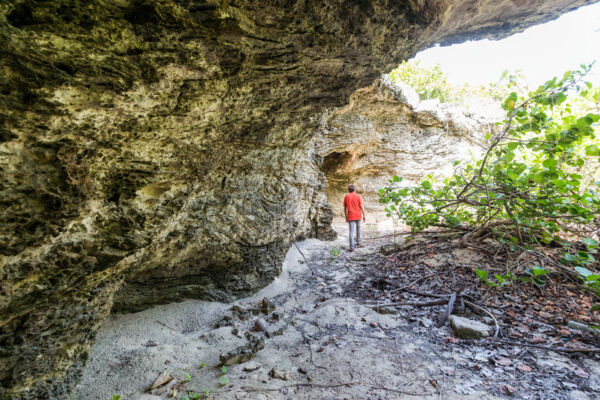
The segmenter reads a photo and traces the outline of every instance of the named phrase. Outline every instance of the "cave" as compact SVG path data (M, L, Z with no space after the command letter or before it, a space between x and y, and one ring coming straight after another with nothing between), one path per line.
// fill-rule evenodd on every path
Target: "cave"
M0 38L4 46L2 58L0 152L0 399L65 399L77 382L97 331L111 313L139 311L155 305L196 298L227 302L259 290L278 276L292 237L332 238L331 224L337 200L327 196L338 174L345 179L388 175L389 169L352 171L360 164L361 144L344 143L343 129L319 130L324 117L334 124L339 114L327 114L332 108L350 105L379 90L374 84L382 74L420 50L438 43L444 45L477 38L500 38L554 18L589 1L354 1L318 2L296 1L129 1L93 0L82 2L17 0L0 6Z
M343 152L332 152L325 156L323 160L322 167L323 172L328 176L335 174L343 173L343 171L345 168L350 166L354 158L347 150Z

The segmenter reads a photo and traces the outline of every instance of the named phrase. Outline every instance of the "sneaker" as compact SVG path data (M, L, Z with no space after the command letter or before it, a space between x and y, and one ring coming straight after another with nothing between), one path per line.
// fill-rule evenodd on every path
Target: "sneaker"
M349 252L353 252L354 250L353 246L352 248L351 246L349 249Z

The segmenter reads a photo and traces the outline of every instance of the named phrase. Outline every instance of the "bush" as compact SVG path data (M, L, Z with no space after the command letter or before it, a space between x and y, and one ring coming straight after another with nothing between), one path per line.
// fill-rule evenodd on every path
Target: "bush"
M554 78L524 97L515 92L510 93L502 104L507 116L501 131L492 137L488 134L488 149L479 160L461 165L455 163L456 169L452 176L438 180L430 175L417 186L400 187L401 177L394 177L388 186L380 190L380 201L385 204L388 215L396 215L416 232L432 227L440 227L463 232L461 244L471 243L490 237L514 250L529 250L538 246L562 246L564 250L560 263L575 267L581 278L600 293L600 276L590 271L591 265L597 265L594 255L597 251L600 228L600 182L594 180L590 165L597 165L600 155L600 142L596 138L600 116L580 104L597 106L599 91L583 80L591 65L576 71L569 71L560 79ZM568 96L573 96L579 100L567 102ZM573 110L585 111L578 115Z

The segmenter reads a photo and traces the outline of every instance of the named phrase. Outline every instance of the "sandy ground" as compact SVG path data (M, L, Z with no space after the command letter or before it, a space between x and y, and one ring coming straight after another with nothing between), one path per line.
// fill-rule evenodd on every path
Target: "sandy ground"
M255 295L235 302L242 309L254 309L255 313L240 314L231 311L232 304L201 301L189 301L157 307L133 314L112 316L100 331L74 398L81 400L110 400L114 394L128 400L168 398L176 392L175 398L256 399L492 399L505 397L497 389L497 383L485 385L466 366L482 354L466 355L461 349L435 344L451 334L448 327L429 329L427 335L419 333L425 328L416 327L401 314L383 315L359 304L360 300L342 296L348 283L382 245L393 240L389 235L393 226L374 223L366 225L364 246L352 253L346 250L346 224L335 223L340 236L333 243L310 239L297 244L318 277L313 275L296 247L292 247L287 254L281 276ZM250 360L229 365L223 370L219 358L221 354L249 344L247 332L265 343ZM539 399L592 399L585 392L568 390L563 393L540 394ZM150 394L148 389L161 373L175 378L168 384ZM276 307L275 312L262 313L258 312L262 298L266 298ZM552 354L544 354L549 363L567 363L565 357ZM267 333L255 331L254 326L260 317L268 324ZM516 372L504 382L510 384L512 379L519 379ZM594 366L600 376L600 367Z

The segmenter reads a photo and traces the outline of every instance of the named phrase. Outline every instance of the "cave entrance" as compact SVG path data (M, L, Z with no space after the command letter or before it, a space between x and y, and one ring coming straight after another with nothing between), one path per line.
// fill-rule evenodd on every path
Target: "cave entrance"
M347 186L350 184L358 184L354 181L357 179L355 168L358 155L350 151L338 150L329 152L324 158L321 166L321 170L325 175L327 182L326 195L336 217L343 217L343 209L341 205L343 201L343 197L347 192Z
M341 173L345 170L349 169L353 161L354 157L351 153L347 151L339 152L334 151L325 156L322 165L322 170L329 179L329 175L337 174Z

